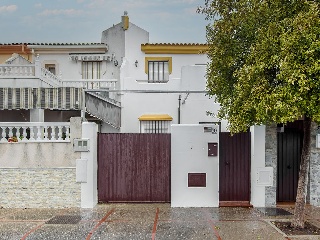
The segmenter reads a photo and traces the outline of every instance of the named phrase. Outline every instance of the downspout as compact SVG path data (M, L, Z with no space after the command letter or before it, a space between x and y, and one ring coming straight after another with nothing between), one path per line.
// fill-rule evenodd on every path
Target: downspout
M179 94L179 98L178 99L179 103L178 108L178 124L180 124L181 120L181 94Z
M83 122L86 122L85 114L86 112L85 95L85 90L86 89L82 88L82 94L83 102L81 108L81 117Z

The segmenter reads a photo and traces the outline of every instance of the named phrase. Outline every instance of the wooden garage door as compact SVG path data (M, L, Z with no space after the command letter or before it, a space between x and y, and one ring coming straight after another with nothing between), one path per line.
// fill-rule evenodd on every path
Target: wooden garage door
M170 188L171 184L170 180L171 152L171 134L134 134L118 133L116 134L98 134L98 141L99 146L98 151L98 197L100 202L170 202Z

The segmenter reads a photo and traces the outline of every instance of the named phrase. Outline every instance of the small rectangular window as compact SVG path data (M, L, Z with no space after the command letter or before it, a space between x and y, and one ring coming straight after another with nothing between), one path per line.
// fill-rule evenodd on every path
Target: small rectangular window
M171 121L151 120L153 121L140 121L140 132L143 133L169 133L171 132L170 128L171 124Z
M56 75L56 68L55 64L45 64L45 68L50 72L55 75Z
M169 65L168 61L149 61L148 64L148 81L151 82L168 82L169 78Z

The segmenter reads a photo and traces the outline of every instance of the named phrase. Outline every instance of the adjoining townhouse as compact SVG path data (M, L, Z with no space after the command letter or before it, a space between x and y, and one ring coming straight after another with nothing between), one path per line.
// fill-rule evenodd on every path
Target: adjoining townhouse
M30 43L24 45L28 52L31 53L30 60L25 59L22 55L14 53L0 67L0 82L1 100L3 104L0 106L1 116L1 121L6 122L28 121L35 122L46 122L67 121L71 117L80 116L86 112L87 119L103 124L111 125L118 129L120 126L120 108L116 97L111 99L109 96L99 92L88 92L86 98L83 89L115 89L117 81L115 78L109 78L111 73L110 69L114 68L114 55L107 53L107 45L102 43ZM111 104L114 109L113 113L118 116L111 116L112 120L108 119L108 116L99 116L101 110L94 108L90 111L85 105L89 106L94 101L106 104Z
M1 44L0 47L0 64L4 64L6 60L10 59L11 58L13 53L18 54L28 61L32 61L32 54L30 49L28 49L27 45L22 43L15 43L17 44L11 43L13 44Z
M0 122L67 122L72 117L81 117L98 124L98 132L103 133L149 133L155 134L171 133L171 141L166 138L157 143L159 147L150 146L152 140L146 139L133 155L140 156L150 148L154 148L153 165L149 162L131 164L134 160L125 158L121 164L121 168L116 168L120 163L108 163L108 168L112 170L111 164L116 164L114 170L119 177L123 192L135 191L140 196L130 199L107 196L105 191L99 193L99 201L150 201L150 184L146 188L146 192L140 191L148 179L158 188L157 181L163 183L164 194L159 190L155 195L154 201L171 201L173 206L224 206L233 205L262 207L267 206L274 206L279 202L294 202L300 151L295 152L291 149L300 149L301 127L298 122L294 124L287 124L282 132L275 126L253 126L250 132L231 137L226 128L228 122L220 121L207 113L217 113L219 105L206 95L206 82L205 75L207 59L205 51L208 47L204 44L178 43L149 43L149 33L129 21L129 17L125 15L120 23L102 32L101 43L40 43L18 44L19 48L13 49L16 44L0 45L10 48L0 56L3 60L0 66ZM315 143L317 131L317 125L313 124L312 149L308 202L316 206L320 206L320 168L318 163L319 153ZM120 145L126 145L130 140L124 143L103 139L103 134L99 134L98 171L107 167L103 157L111 153L103 150L121 151L118 155L129 155L129 149L136 149L138 145L126 146L121 150ZM110 175L107 179L88 173L92 185L88 186L86 194L92 194L91 205L97 203L96 192L89 190L96 187L94 182L98 182L98 192L103 188L111 192L111 182L117 177L103 170L99 175ZM147 166L144 177L140 176L141 186L132 183L128 186L120 180L127 178L127 170L140 164ZM71 167L82 168L87 161L82 161L76 167L74 162ZM90 169L85 167L86 171L95 171L94 162ZM79 180L80 185L87 184L85 180ZM91 144L97 140L93 137Z

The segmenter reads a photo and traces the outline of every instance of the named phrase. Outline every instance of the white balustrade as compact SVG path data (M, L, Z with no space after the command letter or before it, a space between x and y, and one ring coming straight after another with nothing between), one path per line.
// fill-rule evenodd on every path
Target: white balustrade
M53 87L61 87L61 79L57 76L49 71L45 68L41 68L41 70L40 79Z
M18 77L16 76L23 77L27 77L34 76L35 66L34 64L19 65L11 64L0 64L0 77Z
M117 79L81 79L79 80L62 80L62 87L75 87L87 89L103 89L114 90L116 89Z
M16 122L10 123L4 122L0 123L0 143L17 142L70 142L70 122Z

